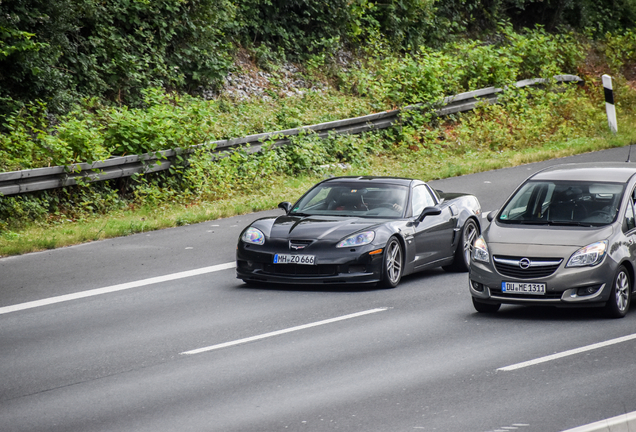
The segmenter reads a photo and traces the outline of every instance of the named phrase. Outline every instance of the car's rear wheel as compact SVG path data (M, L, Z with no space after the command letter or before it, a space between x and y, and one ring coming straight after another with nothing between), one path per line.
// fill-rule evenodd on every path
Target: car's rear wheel
M383 288L395 288L399 283L403 273L403 264L404 262L402 245L397 238L391 237L387 243L384 253L383 264L383 273L382 280L379 285Z
M445 271L465 272L469 270L470 262L470 256L473 244L479 235L479 229L477 224L474 219L468 219L465 223L461 231L461 235L454 255L454 259L452 264L443 267Z
M497 303L488 303L482 302L473 297L472 298L473 305L476 311L480 313L496 313L500 308L501 304Z
M606 315L612 318L621 318L625 316L629 308L631 300L632 286L630 276L625 266L621 265L618 270L613 280L609 298L606 304L605 309Z

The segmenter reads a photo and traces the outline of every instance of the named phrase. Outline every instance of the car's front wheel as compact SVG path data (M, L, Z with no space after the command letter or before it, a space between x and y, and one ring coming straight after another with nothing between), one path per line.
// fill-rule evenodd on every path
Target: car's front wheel
M383 266L383 272L382 279L379 286L383 288L395 288L399 283L403 273L403 264L404 262L402 245L397 238L391 237L387 243L384 251Z
M473 305L476 311L480 313L496 313L500 308L501 304L497 303L485 303L480 301L473 297L472 298Z
M612 318L621 318L625 316L628 311L631 300L632 286L630 275L625 266L621 265L618 270L613 280L609 298L606 304L605 309L606 315Z

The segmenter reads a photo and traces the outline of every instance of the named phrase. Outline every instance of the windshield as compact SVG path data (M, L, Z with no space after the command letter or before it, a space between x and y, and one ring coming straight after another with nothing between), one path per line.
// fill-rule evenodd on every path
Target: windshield
M404 214L408 188L404 186L389 184L379 184L363 187L359 184L327 183L318 185L311 190L295 204L290 214L344 216L390 218L401 218Z
M582 226L600 226L610 224L615 220L620 204L624 188L622 184L597 182L551 181L530 181L525 184L515 193L504 207L497 218L499 222L510 224L565 225Z

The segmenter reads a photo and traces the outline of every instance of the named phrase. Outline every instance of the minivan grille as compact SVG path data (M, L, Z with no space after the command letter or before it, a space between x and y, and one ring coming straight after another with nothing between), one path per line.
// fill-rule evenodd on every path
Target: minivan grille
M522 279L528 279L543 278L552 275L558 268L563 260L562 258L532 258L520 257L494 256L493 259L496 270L501 274L507 276Z

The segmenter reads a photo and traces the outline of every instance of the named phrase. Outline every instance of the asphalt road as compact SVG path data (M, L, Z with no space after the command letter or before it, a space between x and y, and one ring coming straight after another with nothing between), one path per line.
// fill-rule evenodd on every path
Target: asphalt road
M636 410L636 339L613 340L636 334L636 311L621 320L607 320L594 310L568 310L503 306L497 315L480 315L473 310L467 286L467 275L436 270L405 278L395 290L290 287L249 288L236 278L232 265L238 232L251 220L277 210L0 260L0 431L346 431L405 431L484 432L490 431L557 432ZM437 189L475 193L485 212L496 209L521 181L537 170L553 163L626 159L628 149L617 149L546 162L432 182ZM612 340L616 343L524 366L520 363Z

